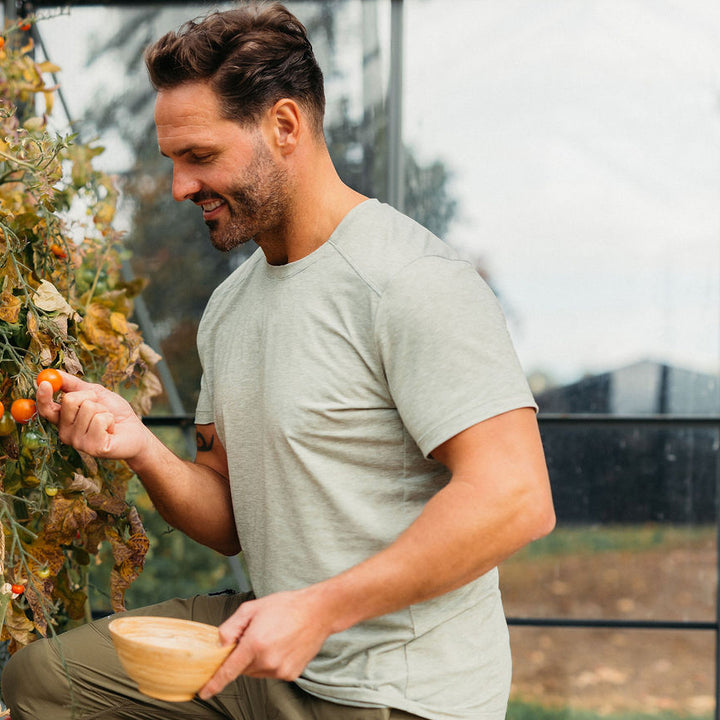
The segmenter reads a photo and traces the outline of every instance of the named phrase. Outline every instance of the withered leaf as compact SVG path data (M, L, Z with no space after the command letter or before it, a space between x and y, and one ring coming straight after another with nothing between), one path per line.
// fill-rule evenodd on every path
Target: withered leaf
M69 498L62 495L57 495L53 499L50 515L45 530L46 537L57 543L67 544L73 540L77 532L83 529L97 518L97 513L89 507L83 497L77 497Z
M18 322L22 304L20 299L12 293L4 290L0 295L0 319L8 323L13 324Z

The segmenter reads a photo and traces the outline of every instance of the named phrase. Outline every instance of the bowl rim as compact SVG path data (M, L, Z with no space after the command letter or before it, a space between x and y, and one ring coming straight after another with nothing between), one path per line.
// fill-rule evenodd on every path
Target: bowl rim
M115 618L108 623L108 630L113 638L117 637L126 643L143 648L151 647L155 650L165 649L171 652L177 648L165 647L154 643L150 637L129 635L122 632L122 626L131 621L140 620L141 624L145 621L151 621L159 625L180 625L181 631L183 625L188 630L195 629L200 630L206 634L208 638L194 636L197 644L193 647L195 654L203 654L203 649L207 652L213 653L224 651L232 646L221 645L217 626L197 621L165 616L139 615L130 615ZM211 642L210 633L214 629L217 643ZM208 642L202 642L205 638Z

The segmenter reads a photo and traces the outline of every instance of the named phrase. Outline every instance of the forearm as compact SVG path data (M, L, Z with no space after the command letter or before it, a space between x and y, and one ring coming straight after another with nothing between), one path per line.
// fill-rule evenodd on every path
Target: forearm
M473 580L498 565L511 554L532 540L545 534L552 528L552 514L545 503L529 496L520 505L506 506L506 512L490 514L472 486L456 480L435 496L414 523L389 547L346 572L308 589L332 621L331 632L338 632L364 620L391 612L451 591Z
M137 474L155 507L166 522L198 542L226 555L236 554L240 549L236 530L227 478L208 466L180 459L148 430L143 450L127 461L132 470Z

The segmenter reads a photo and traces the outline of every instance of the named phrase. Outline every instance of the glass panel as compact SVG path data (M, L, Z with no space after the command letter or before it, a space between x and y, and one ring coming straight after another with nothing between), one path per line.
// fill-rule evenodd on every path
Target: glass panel
M572 628L539 628L513 627L510 632L513 651L513 682L508 720L565 720L570 717L586 720L647 720L660 717L710 720L714 712L714 633L701 631L687 632L647 630L607 630Z
M170 195L171 163L159 156L153 121L154 94L148 83L141 55L146 43L209 9L204 3L148 6L72 8L41 21L38 25L48 56L64 69L60 78L71 117L80 119L79 128L85 137L98 134L108 149L100 163L105 169L122 174L121 184L125 194L120 216L128 233L128 245L133 254L127 272L148 278L149 284L142 297L149 321L141 320L147 341L159 350L170 367L170 376L165 378L170 408L156 402L154 411L192 412L195 408L201 371L195 349L196 327L211 291L256 247L243 247L225 255L213 250L208 241L206 228L196 207L189 203L176 203ZM288 6L306 24L326 78L327 98L326 132L334 161L343 177L359 190L383 198L387 193L385 110L388 72L389 0L346 2L288 2ZM219 3L220 9L233 3Z
M702 428L695 429L557 424L542 429L559 525L551 535L511 557L500 570L506 612L511 616L714 621L717 580L716 503L718 430Z
M663 365L717 378L719 362L717 329L720 318L720 215L717 210L720 193L720 132L713 70L720 62L720 6L712 0L691 0L681 6L644 0L630 4L591 1L568 5L547 0L515 0L501 3L455 0L450 13L444 0L405 2L404 127L407 146L420 157L441 157L457 205L446 239L479 264L503 302L520 357L537 390L628 367L650 357ZM719 410L716 383L711 411Z

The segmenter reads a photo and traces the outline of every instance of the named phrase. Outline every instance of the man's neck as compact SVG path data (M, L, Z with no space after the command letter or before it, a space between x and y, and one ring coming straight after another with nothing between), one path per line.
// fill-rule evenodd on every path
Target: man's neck
M256 241L265 254L267 262L272 265L281 265L296 261L310 254L326 242L349 211L367 198L343 183L337 175L328 157L324 167L315 166L314 172L296 177L293 208L283 227L277 228L275 232L264 237L258 237Z

